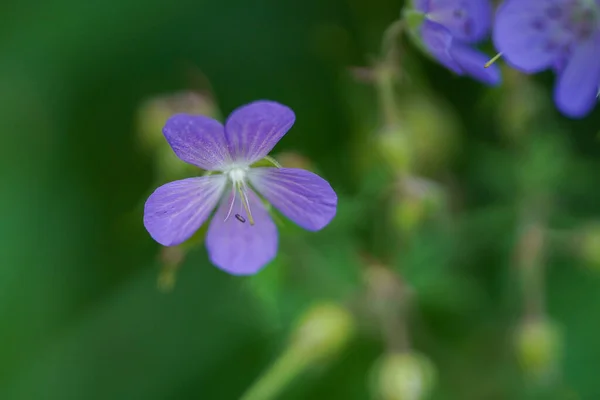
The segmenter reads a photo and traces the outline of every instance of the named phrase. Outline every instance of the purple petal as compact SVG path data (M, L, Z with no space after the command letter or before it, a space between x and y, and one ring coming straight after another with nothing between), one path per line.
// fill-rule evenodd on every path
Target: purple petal
M322 229L332 220L336 213L337 201L337 195L326 180L313 173L302 169L279 168L252 168L248 175L250 181L257 191L262 195L276 208L283 214L304 229L315 231Z
M600 84L600 35L594 39L591 39L575 48L573 53L559 79L555 89L555 101L560 111L566 115L575 118L583 117L593 109L597 102L598 89Z
M225 123L225 132L229 146L230 152L234 160L251 164L265 157L292 126L295 121L295 113L289 108L273 101L257 101L234 110Z
M490 85L496 85L500 83L501 79L501 75L499 67L495 64L492 64L488 69L484 66L490 57L464 44L455 41L451 47L450 52L453 58L460 66L465 73L480 81Z
M497 11L493 33L493 41L498 51L502 53L508 64L525 72L534 73L552 67L558 58L562 56L568 44L572 39L572 35L564 26L563 14L567 14L564 8L567 2L554 0L506 0Z
M413 8L423 13L427 13L429 11L431 0L413 0Z
M168 119L164 127L163 132L168 142L178 157L182 160L206 170L222 170L230 161L230 157L222 124L215 120L204 116L195 116L184 114L177 114Z
M162 245L169 246L180 244L192 236L200 227L210 214L217 204L221 196L227 180L224 175L209 176L192 178L171 182L160 187L153 192L145 203L144 214L144 225L153 239Z
M430 0L427 13L430 19L446 27L455 38L469 43L473 43L482 40L488 33L490 29L492 17L492 7L489 0Z
M206 244L210 259L214 265L227 272L234 275L248 275L256 273L276 256L278 244L278 237L277 228L258 197L250 190L249 197L250 208L255 224L250 226L249 217L244 210L239 196L236 196L231 215L225 222L230 206L232 194L223 200L209 227L206 238ZM239 214L246 222L241 222L234 215Z
M421 28L421 36L425 45L431 54L443 65L457 74L462 75L463 72L460 66L453 58L450 53L450 48L452 45L453 38L448 29L437 23L427 20L425 20Z

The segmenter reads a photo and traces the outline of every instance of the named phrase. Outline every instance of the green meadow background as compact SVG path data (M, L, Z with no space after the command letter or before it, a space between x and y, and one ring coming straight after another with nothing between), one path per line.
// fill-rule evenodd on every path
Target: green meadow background
M495 89L453 75L422 54L406 37L393 36L403 3L398 0L212 0L146 1L4 0L0 10L0 400L370 399L401 400L600 399L600 140L600 109L578 122L561 117L552 105L552 73L526 77L503 66L503 84ZM223 118L236 107L257 99L273 99L294 108L298 121L272 153L285 165L311 168L329 181L339 195L338 216L325 230L305 233L287 221L280 222L280 255L255 277L233 277L209 265L201 231L188 245L165 252L149 237L142 224L143 201L160 183L202 173L174 160L159 131L169 114L184 111ZM492 56L494 50L489 42L482 47Z

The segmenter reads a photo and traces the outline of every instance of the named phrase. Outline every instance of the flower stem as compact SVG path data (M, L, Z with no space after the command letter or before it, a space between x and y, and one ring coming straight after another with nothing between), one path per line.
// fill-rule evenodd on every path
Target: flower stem
M239 400L269 400L278 398L280 394L289 384L297 376L304 370L308 360L303 353L301 348L295 347L290 347L287 351L283 353L258 381L252 386L248 390Z

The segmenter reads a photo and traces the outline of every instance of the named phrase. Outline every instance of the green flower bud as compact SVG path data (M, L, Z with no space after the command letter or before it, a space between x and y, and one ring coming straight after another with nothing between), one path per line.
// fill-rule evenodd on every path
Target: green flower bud
M437 213L443 208L444 200L444 193L440 187L434 182L419 178L408 177L402 180L397 190L393 205L392 203L393 220L401 232L407 233L412 231L429 218Z
M589 264L590 267L600 270L600 224L596 223L585 227L577 237L578 239L576 245L578 248L579 253L585 262Z
M409 289L400 279L398 275L388 268L382 265L375 263L370 263L365 269L363 277L368 291L368 304L372 311L378 315L385 316L390 313L397 313L399 304L403 305L407 303L407 296Z
M252 385L242 397L243 400L265 400L282 398L281 394L292 381L316 363L324 361L338 353L346 344L353 334L354 328L354 320L350 313L340 306L330 303L322 303L312 307L300 318L297 326L292 335L290 344L263 375Z
M183 113L207 116L213 118L218 118L219 112L214 101L209 94L201 94L193 92L179 92L173 94L155 97L148 100L141 105L138 111L138 139L142 148L154 157L157 170L157 180L160 182L183 178L198 172L198 168L185 163L179 160L166 141L162 132L165 123L173 114Z
M213 99L207 94L201 94L189 91L184 91L171 94L153 97L142 103L138 111L138 128L140 143L145 149L152 150L163 145L165 141L162 133L162 129L168 118L175 114L180 113L203 115L213 118L219 117L219 112Z
M377 133L376 140L377 147L385 163L392 169L400 171L405 171L409 168L411 160L411 152L410 143L404 129L396 126L388 127Z
M562 339L558 327L554 324L546 320L541 319L539 320L532 320L524 322L517 330L515 338L515 344L519 362L524 372L532 379L536 381L551 379L557 371L558 365L561 355Z
M301 351L305 356L314 360L318 360L326 358L338 353L346 344L352 335L354 330L354 321L352 315L345 309L335 304L329 303L322 303L314 306L307 311L300 319L296 329L293 334L290 347Z
M412 158L412 168L416 171L436 172L445 167L454 154L458 130L458 123L454 114L443 104L427 96L416 93L411 93L402 97L399 102L400 117L404 124Z
M402 233L409 233L415 230L425 218L427 214L423 202L415 198L409 198L398 202L394 207L393 220Z
M372 390L375 397L380 400L419 400L427 398L434 387L437 373L435 367L431 361L423 355L412 352L404 353L388 354L384 355L378 360L373 369L371 379Z

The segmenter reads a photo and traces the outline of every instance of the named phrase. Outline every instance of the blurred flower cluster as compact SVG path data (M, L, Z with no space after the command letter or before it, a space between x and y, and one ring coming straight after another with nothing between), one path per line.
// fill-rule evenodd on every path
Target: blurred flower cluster
M495 46L511 67L526 73L535 73L551 68L558 76L554 96L555 102L559 110L567 116L578 118L585 116L595 107L600 89L600 60L597 56L600 52L600 2L596 0L555 0L549 1L527 0L504 0L494 14L491 0L413 0L413 7L407 8L405 14L417 43L447 68L460 75L468 75L487 84L499 84L501 72L495 66L485 62L485 56L469 47L483 39L491 33Z

